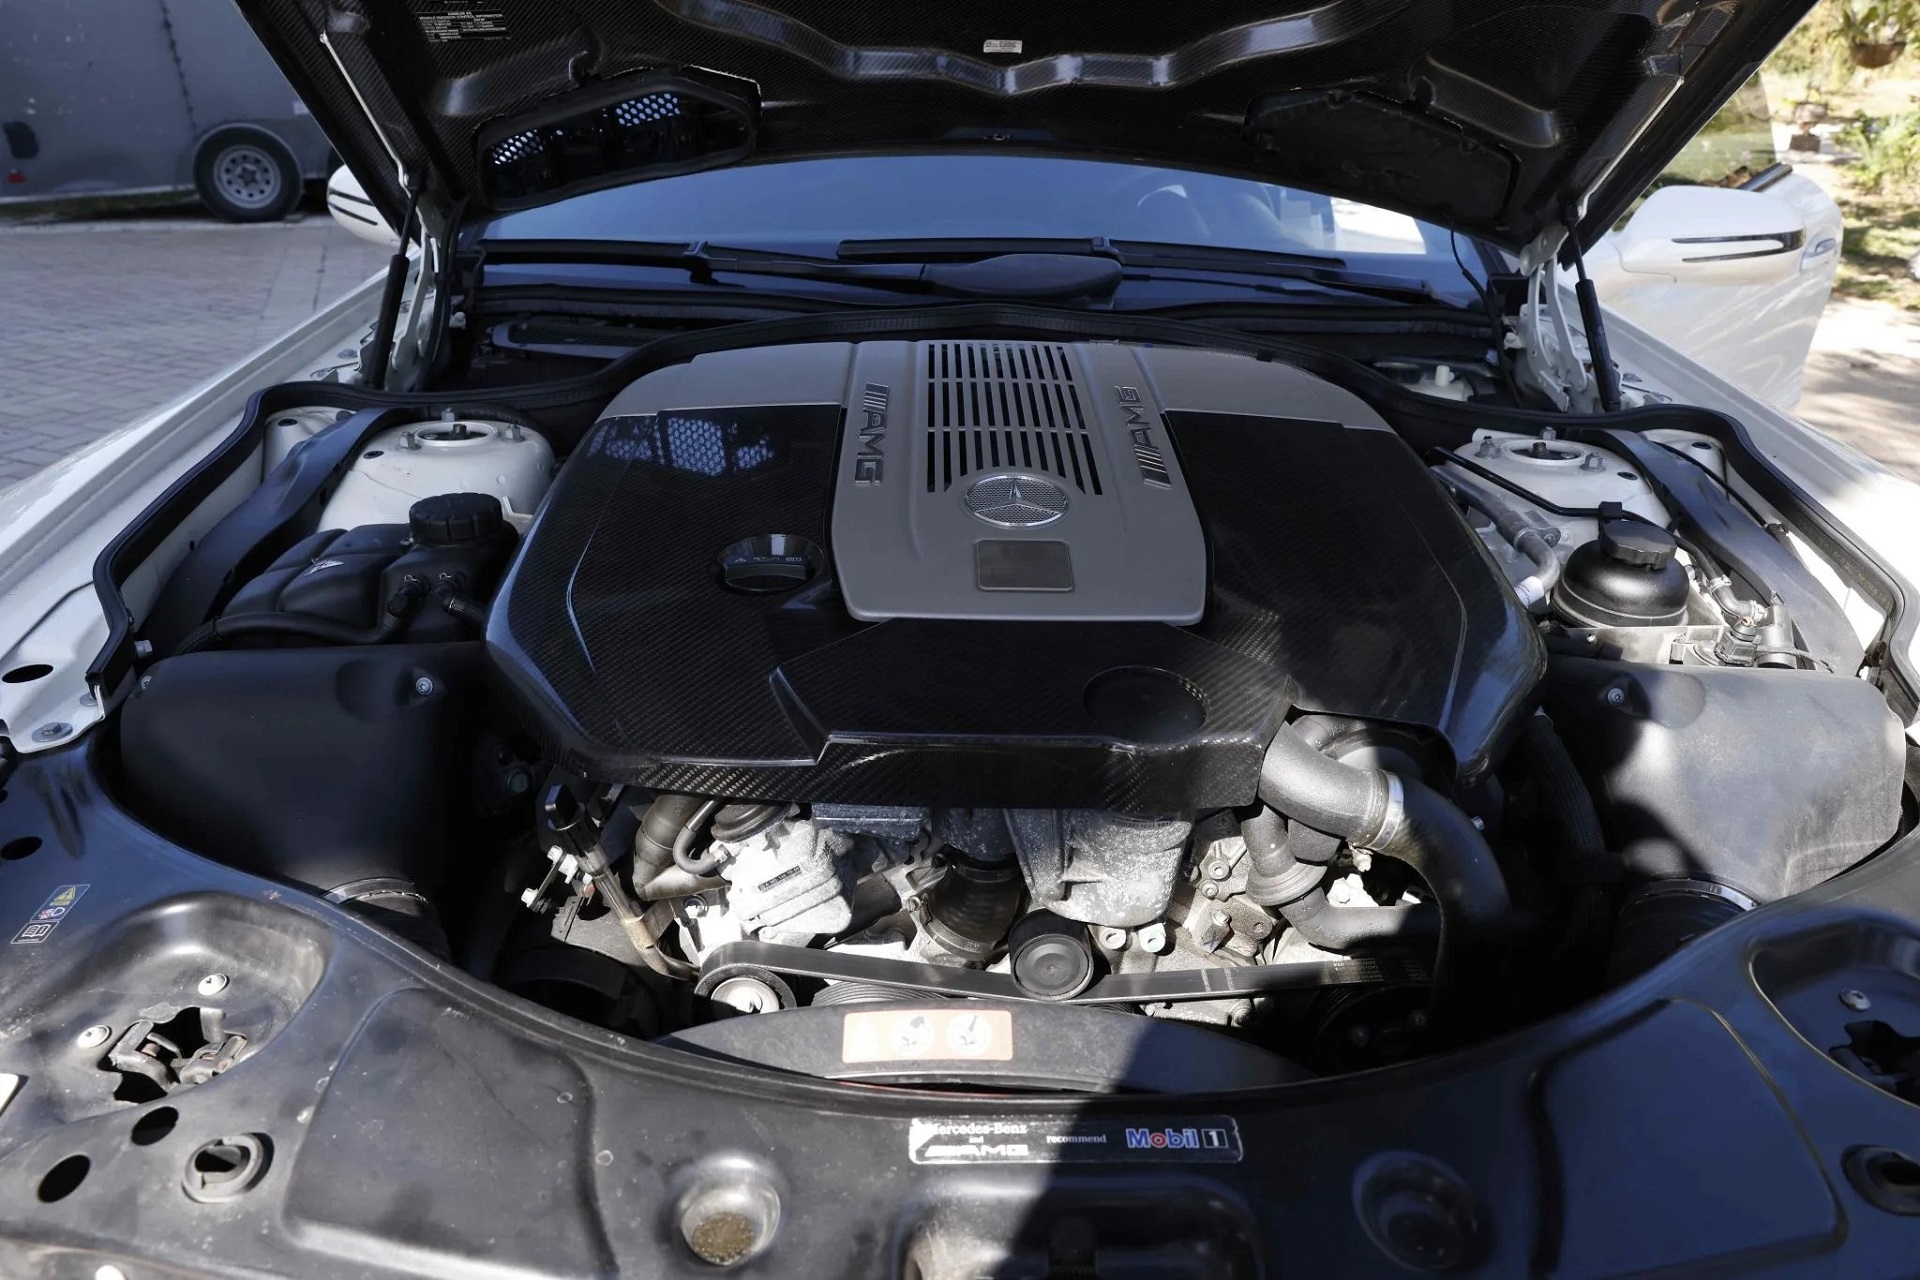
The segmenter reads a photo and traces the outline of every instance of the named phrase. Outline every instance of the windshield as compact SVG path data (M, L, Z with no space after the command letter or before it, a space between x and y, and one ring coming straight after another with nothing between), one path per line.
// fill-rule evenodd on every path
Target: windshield
M497 219L480 230L489 239L696 241L828 251L841 240L952 237L1088 237L1340 257L1350 268L1426 283L1445 301L1472 302L1476 295L1463 263L1482 273L1471 242L1430 224L1355 202L1255 181L1109 162L1009 156L943 155L840 158L733 167L598 191Z

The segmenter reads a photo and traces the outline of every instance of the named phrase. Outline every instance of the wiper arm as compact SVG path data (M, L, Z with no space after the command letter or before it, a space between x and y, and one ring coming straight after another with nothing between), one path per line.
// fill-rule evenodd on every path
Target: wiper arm
M1200 270L1301 281L1393 300L1423 303L1441 301L1427 283L1400 276L1350 270L1343 259L1242 249L1115 240L1111 245L1125 266L1161 270Z

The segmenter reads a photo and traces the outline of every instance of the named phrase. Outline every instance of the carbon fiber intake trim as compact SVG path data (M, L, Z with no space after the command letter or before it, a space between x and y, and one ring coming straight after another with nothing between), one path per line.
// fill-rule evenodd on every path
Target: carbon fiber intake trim
M898 617L866 623L850 614L831 563L784 590L730 590L716 560L722 550L776 533L828 546L839 473L850 464L846 413L864 385L847 375L843 403L699 408L752 393L756 368L791 374L804 365L791 350L704 357L622 393L621 406L647 409L601 420L562 470L489 615L488 652L529 727L556 761L597 779L735 797L867 804L1091 807L1160 814L1250 802L1265 748L1290 705L1428 728L1453 751L1462 773L1479 773L1497 758L1545 664L1539 641L1482 549L1407 446L1370 416L1353 423L1172 408L1163 416L1165 457L1188 488L1212 556L1203 616L1190 627L1152 621ZM1309 414L1343 410L1351 400L1294 369L1192 353L1125 350L1163 403L1248 402ZM822 346L850 376L859 348ZM1016 562L1005 573L1056 574L1048 565ZM1005 531L979 524L986 541L1005 541ZM1032 530L1050 542L1064 520ZM1070 505L1086 496L1061 484Z

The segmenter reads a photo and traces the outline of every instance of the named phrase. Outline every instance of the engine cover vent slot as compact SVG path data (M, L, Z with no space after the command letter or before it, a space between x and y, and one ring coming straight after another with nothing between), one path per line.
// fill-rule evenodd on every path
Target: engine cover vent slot
M927 455L926 491L943 492L969 475L991 470L1015 469L1057 477L1085 494L1102 495L1102 485L1085 409L1066 347L1055 344L952 341L925 343Z

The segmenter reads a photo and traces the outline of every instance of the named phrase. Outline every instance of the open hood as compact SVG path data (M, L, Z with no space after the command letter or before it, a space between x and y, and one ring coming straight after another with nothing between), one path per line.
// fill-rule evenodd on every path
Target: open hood
M847 153L1014 150L1144 162L1283 182L1392 208L1520 250L1579 210L1583 241L1613 222L1809 8L1811 0L1365 0L1228 0L1190 5L979 0L953 5L791 0L239 0L240 5L379 208L397 225L414 194L429 224L544 203L584 190L718 165Z

